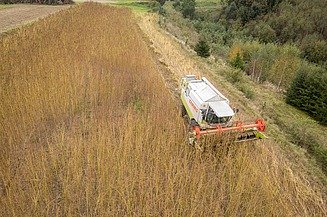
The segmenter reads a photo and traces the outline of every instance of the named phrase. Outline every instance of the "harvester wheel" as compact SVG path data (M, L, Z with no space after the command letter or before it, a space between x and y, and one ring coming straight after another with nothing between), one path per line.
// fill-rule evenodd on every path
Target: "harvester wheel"
M199 126L195 119L191 119L190 122L190 126L192 129L197 126Z
M259 130L257 131L264 132L265 130L265 123L263 119L257 119L256 122L257 126L258 125L257 129Z
M186 116L187 114L187 112L184 106L182 104L181 106L181 113L182 117Z

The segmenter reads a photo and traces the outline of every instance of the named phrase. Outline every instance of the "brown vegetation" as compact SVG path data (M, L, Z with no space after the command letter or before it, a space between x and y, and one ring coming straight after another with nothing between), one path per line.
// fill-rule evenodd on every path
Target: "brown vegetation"
M259 216L326 215L325 201L319 185L310 182L310 178L298 171L292 170L286 158L272 142L263 143L241 144L218 148L216 152L198 153L187 146L183 121L160 76L149 52L128 10L93 4L85 4L57 14L0 39L0 101L0 216L89 215L130 215L144 216L181 215L201 216L224 215L254 215Z

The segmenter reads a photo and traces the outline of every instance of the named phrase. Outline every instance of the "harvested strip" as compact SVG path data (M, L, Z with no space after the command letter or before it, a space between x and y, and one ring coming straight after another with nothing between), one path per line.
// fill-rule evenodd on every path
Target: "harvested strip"
M70 7L66 5L62 6L57 6L35 5L16 5L7 9L0 10L0 33L2 33L21 25L25 24L29 22L34 21L40 18L42 18L50 14L60 11L61 10Z

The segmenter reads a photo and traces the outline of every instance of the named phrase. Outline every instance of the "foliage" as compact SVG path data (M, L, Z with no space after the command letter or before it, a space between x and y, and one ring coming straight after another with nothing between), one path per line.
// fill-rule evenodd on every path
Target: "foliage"
M311 62L323 64L327 61L327 41L321 38L316 34L310 34L312 35L307 35L303 40L301 44L302 56L304 57Z
M155 0L159 3L160 3L161 6L163 6L167 0Z
M254 92L249 85L243 84L238 84L238 87L237 87L240 91L244 93L244 96L248 99L253 99L255 97L255 93Z
M295 46L289 45L278 46L275 44L270 43L266 44L261 44L258 42L252 41L254 42L235 42L231 48L229 54L229 60L232 66L239 68L246 71L248 75L250 75L252 79L258 82L262 82L267 80L276 85L280 89L287 89L292 81L295 75L301 61L300 56L300 51ZM235 55L239 53L239 56Z
M244 70L244 62L240 54L241 53L237 53L236 57L233 59L232 60L230 63L233 67L243 70Z
M228 58L229 62L233 61L236 57L239 54L243 59L243 53L244 51L242 42L238 41L236 41L230 49L229 51Z
M245 66L245 64L243 58L243 51L240 42L235 42L233 46L230 50L228 57L229 59L229 63L235 68L239 69L244 70Z
M196 45L194 50L195 50L198 56L206 58L210 56L210 48L208 44L204 40L200 40Z
M175 9L181 11L182 14L184 18L195 19L196 15L195 16L195 11L196 1L194 0L176 0L175 2L174 0L173 6Z
M319 0L314 0L309 2L305 0L297 0L289 1L285 0L267 1L251 0L247 1L239 0L228 0L221 14L229 23L230 28L241 30L243 33L256 38L261 42L266 43L274 42L285 43L295 43L300 48L303 55L308 60L315 63L325 64L327 56L326 39L327 41L327 30L326 26L327 20L327 1ZM240 22L242 26L237 25Z
M260 42L264 43L268 43L275 42L277 39L275 31L270 25L262 21L260 22L255 24L255 28L254 26L252 33L251 32L252 36L257 37L260 41Z
M326 65L327 57L327 34L326 21L327 1L315 0L310 4L306 1L302 0L286 1L287 0L267 1L252 0L248 1L238 0L226 0L223 8L217 11L210 11L210 9L198 9L197 14L197 19L194 23L195 28L201 35L215 50L214 55L217 47L225 45L231 45L228 56L228 61L233 67L244 70L254 81L261 82L268 81L276 85L279 90L287 90L293 82L301 63L306 61L300 58L304 58L308 61L322 65Z
M237 83L242 83L244 78L243 79L243 74L241 70L230 70L230 71L227 76L229 77L227 77L230 82L234 84Z
M165 11L162 5L157 1L153 1L155 2L150 2L149 6L153 12L157 12L161 15L165 15Z
M241 20L243 25L251 20L255 19L256 18L261 15L267 14L269 12L273 11L280 1L278 0L271 1L269 0L261 0L263 1L253 0L246 1L240 0L228 0L227 5L225 9L226 18L229 19L239 19Z
M175 0L173 4L173 7L176 9L181 9L179 8L181 5L181 1L179 0Z
M188 18L193 19L195 18L195 7L196 3L195 0L181 0L181 4L180 9L182 13L184 18Z
M323 68L306 64L301 66L290 88L287 93L287 102L307 112L318 120L323 124L327 125L327 70Z
M279 49L280 51L270 69L268 78L272 83L276 84L278 88L282 87L287 89L294 78L299 66L301 61L300 60L299 56L300 54L299 50L295 47L290 45L284 45Z

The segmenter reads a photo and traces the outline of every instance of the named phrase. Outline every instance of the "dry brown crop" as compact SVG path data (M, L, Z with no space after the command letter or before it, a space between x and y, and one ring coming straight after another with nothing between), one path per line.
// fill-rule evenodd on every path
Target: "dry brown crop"
M80 5L59 13L27 27L22 28L0 39L0 216L67 216L76 215L89 216L167 216L236 216L240 215L261 216L309 216L326 214L325 200L319 184L312 185L307 176L291 169L287 160L274 144L255 143L241 144L218 148L215 152L199 153L187 145L184 124L177 107L158 72L153 56L146 45L130 11L91 3Z

